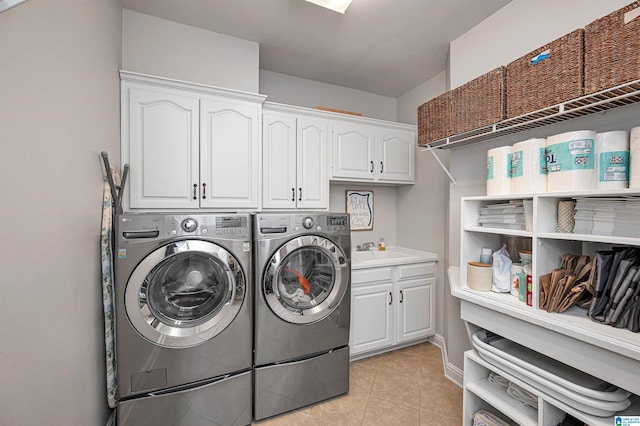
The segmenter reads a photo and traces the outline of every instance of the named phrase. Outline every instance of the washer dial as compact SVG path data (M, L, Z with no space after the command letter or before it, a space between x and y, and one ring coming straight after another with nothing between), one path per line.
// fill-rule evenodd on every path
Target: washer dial
M197 221L195 219L191 218L186 218L188 219L183 220L181 224L182 229L186 232L193 232L197 229L198 225Z
M305 229L310 229L312 228L314 224L314 220L310 217L307 217L303 219L302 224Z

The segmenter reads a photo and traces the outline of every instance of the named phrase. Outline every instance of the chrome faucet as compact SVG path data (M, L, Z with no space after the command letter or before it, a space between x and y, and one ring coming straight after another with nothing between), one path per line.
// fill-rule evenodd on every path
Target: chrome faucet
M361 245L357 245L356 251L368 251L370 248L375 246L375 243L373 242L366 242Z

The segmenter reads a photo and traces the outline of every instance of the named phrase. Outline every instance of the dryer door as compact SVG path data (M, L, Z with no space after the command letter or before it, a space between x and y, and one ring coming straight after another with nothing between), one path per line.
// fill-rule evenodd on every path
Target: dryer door
M195 240L173 242L155 250L142 260L132 273L125 290L125 306L128 317L135 329L148 340L160 346L180 348L194 346L205 342L223 331L234 320L242 305L246 291L246 283L245 276L237 259L225 249L211 242Z
M347 291L350 280L348 261L343 251L330 240L319 236L302 236L289 241L277 250L271 258L265 272L263 283L263 290L266 301L274 313L284 320L291 323L307 324L324 319L336 309Z

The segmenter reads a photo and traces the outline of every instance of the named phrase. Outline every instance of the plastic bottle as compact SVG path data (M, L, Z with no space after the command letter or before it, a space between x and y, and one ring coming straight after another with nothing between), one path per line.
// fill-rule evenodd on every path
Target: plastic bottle
M386 250L386 246L385 242L384 237L381 237L378 243L378 250L380 251L384 251Z

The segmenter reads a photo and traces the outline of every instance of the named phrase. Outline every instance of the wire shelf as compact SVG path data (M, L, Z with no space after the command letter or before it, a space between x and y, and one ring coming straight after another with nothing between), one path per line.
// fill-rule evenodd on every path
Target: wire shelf
M456 135L430 142L420 146L433 148L448 149L464 146L503 136L568 120L640 102L640 79L631 82L581 97L559 104L516 117L504 120L492 125L486 126Z

